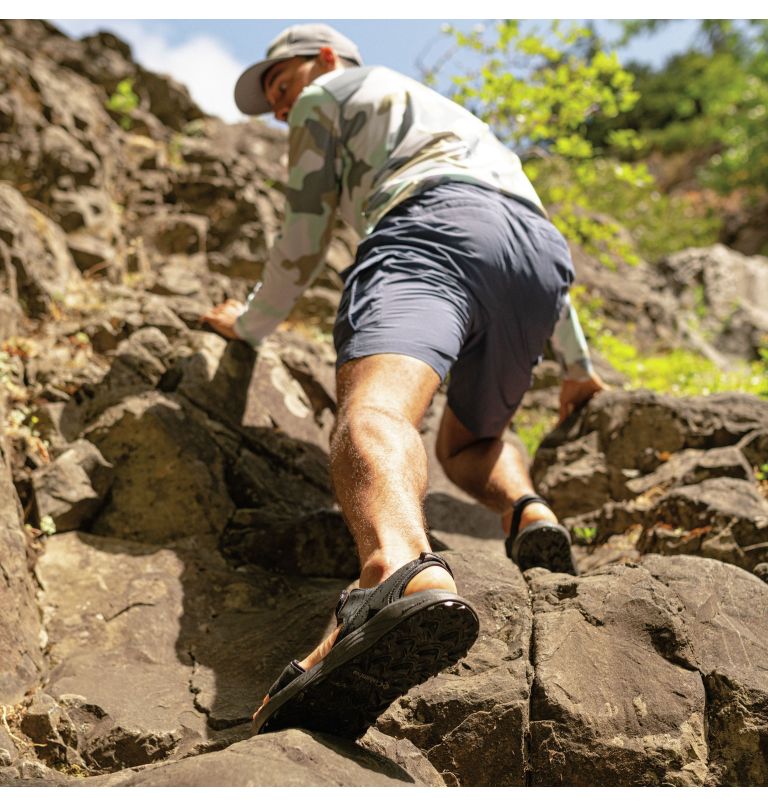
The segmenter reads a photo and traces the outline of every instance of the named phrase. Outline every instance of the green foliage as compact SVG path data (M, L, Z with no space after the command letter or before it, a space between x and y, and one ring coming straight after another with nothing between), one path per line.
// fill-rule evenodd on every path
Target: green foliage
M615 266L617 257L630 265L635 262L636 254L651 262L680 249L696 246L705 246L716 242L721 226L721 216L711 209L696 209L685 197L674 197L661 193L643 165L630 165L601 157L592 161L589 171L595 180L589 191L590 210L572 214L571 224L581 232L581 242L590 244L592 253L599 252L604 265ZM546 203L557 206L566 198L575 203L581 192L574 184L574 172L580 168L549 160L539 172L531 171L531 163L526 164L526 173L536 177L536 186ZM606 229L610 230L611 238L603 237ZM626 236L625 232L631 233L631 240Z
M635 264L639 254L650 261L678 248L713 243L721 224L716 216L702 216L683 199L672 200L659 193L645 163L630 162L643 146L635 118L627 125L623 122L641 98L633 86L634 76L620 65L617 55L603 50L591 30L573 24L565 28L555 21L547 32L523 32L517 20L498 23L489 42L483 31L466 34L450 29L458 46L480 53L486 61L474 75L454 78L454 98L490 124L496 133L523 155L526 171L562 233L612 268L620 261ZM600 139L593 137L596 130L603 132Z
M554 427L556 423L555 419L550 413L535 409L521 409L516 413L513 423L515 432L523 443L530 457L534 456L542 440Z
M597 534L597 528L593 526L577 526L573 528L573 534L577 541L588 544L594 540Z
M672 59L658 73L642 67L632 67L640 99L634 107L623 112L615 123L596 120L590 122L589 140L594 146L608 145L615 124L643 131L648 149L659 149L667 153L698 150L703 158L699 179L723 195L739 188L760 194L768 184L768 23L764 20L737 21L729 20L701 20L699 32L699 44L691 50ZM639 33L653 32L669 21L630 21L625 26L625 42Z
M49 515L45 515L40 520L40 530L43 534L47 536L51 536L56 533L57 529L54 519Z
M111 95L106 104L106 108L111 111L122 114L120 120L120 124L126 131L130 130L132 123L130 115L138 106L139 102L139 97L133 91L134 79L124 79L118 83L115 92Z
M612 331L606 323L603 311L604 303L598 295L587 293L583 286L575 286L570 293L578 306L581 324L590 343L610 364L629 379L628 388L639 388L679 396L705 395L718 392L737 391L768 397L768 373L763 361L736 363L730 371L725 372L703 356L685 349L676 349L654 354L644 354L628 341Z

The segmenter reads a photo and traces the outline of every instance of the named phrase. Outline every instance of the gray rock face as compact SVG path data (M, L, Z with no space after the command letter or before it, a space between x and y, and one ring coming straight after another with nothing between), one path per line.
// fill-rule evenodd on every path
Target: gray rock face
M38 510L41 518L47 516L52 518L58 531L68 531L80 527L96 514L111 485L113 477L113 467L103 457L95 446L86 440L77 440L52 463L41 468L32 476Z
M601 548L614 540L629 538L631 545L617 555L637 560L638 552L692 553L733 563L749 570L766 559L768 511L760 467L768 458L765 430L768 422L768 402L746 395L714 395L708 398L674 399L643 392L608 392L596 397L581 415L566 422L545 439L536 455L532 470L537 489L550 499L556 510L580 534L591 532L591 552L614 560L618 556Z
M219 752L148 768L117 773L88 781L85 785L114 786L282 786L379 786L438 785L431 769L422 761L418 767L407 769L378 752L327 737L313 736L297 729L257 737L236 743ZM408 745L404 742L395 744L402 757L408 750L399 751L399 747Z
M0 624L0 703L16 703L23 697L25 692L36 685L44 674L45 664L41 649L41 626L36 604L34 586L28 570L27 540L22 527L21 512L14 490L8 462L8 450L4 437L0 433L0 610L3 614ZM0 423L5 423L5 409L3 396L0 391Z
M193 536L199 539L219 536L233 510L224 479L224 459L215 442L178 401L154 392L150 392L108 409L86 433L116 470L109 499L91 527L96 533L132 538L145 542L160 542Z
M7 183L0 181L0 283L0 287L10 291L13 298L18 298L30 313L38 315L48 311L54 300L62 301L68 293L80 289L80 276L68 251L63 232L53 223L26 202L20 193Z
M681 307L690 311L698 310L701 318L701 327L713 332L715 346L723 352L754 360L758 359L763 337L768 329L768 259L757 255L749 257L719 244L711 247L690 249L670 255L661 262L659 268L670 290L677 298Z
M534 637L533 653L535 672L531 702L532 784L598 785L621 780L623 785L703 785L707 778L707 744L705 734L705 693L700 675L695 670L688 635L676 601L670 601L662 585L641 569L615 566L577 580L559 575L547 575L533 579Z
M701 676L706 694L705 716L708 733L710 776L720 784L743 785L748 781L755 785L765 786L768 782L768 665L766 658L768 639L765 627L768 616L768 586L748 573L714 561L680 557L673 560L651 555L643 559L643 566L679 598L697 671Z
M738 479L718 478L704 481L700 484L683 486L674 489L661 498L648 514L647 519L651 523L640 537L638 547L641 551L660 553L693 553L731 563L750 570L760 562L768 561L768 502L759 492L755 484Z
M445 396L440 393L421 427L430 456L430 488L425 508L434 548L446 552L460 589L481 614L481 637L464 660L402 696L356 744L295 730L253 737L250 716L288 659L303 657L334 628L333 605L358 572L353 542L334 503L327 468L329 437L336 408L333 349L298 334L326 332L340 293L338 278L326 277L257 353L202 328L200 314L230 296L243 298L279 227L285 169L284 134L254 121L233 126L203 117L181 86L143 70L120 40L105 33L73 42L42 21L0 21L0 181L0 337L27 335L4 351L0 385L12 394L16 424L0 450L0 784L41 786L492 785L765 785L768 780L768 589L766 585L768 402L740 394L674 401L647 393L606 392L548 437L536 457L533 475L575 534L582 576L574 578L533 569L522 576L504 555L499 519L454 489L434 460L435 434ZM763 264L714 269L729 256L712 251L670 258L682 305L660 287L664 273L643 265L629 277L586 266L585 281L602 292L613 316L635 323L642 348L691 340L687 306L704 293L719 334L714 353L752 349L761 320L748 306L762 295ZM125 129L104 103L124 77L132 77L139 102ZM354 253L354 237L339 229L329 251L328 266L344 269ZM552 366L541 366L533 394L545 409L558 395ZM21 526L39 515L53 515L60 532L49 536Z

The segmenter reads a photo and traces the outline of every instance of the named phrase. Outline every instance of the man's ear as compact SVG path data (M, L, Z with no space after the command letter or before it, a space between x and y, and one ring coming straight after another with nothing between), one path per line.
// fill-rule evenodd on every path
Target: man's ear
M338 55L331 46L325 46L320 49L317 58L319 63L324 69L329 70L336 69L340 63Z

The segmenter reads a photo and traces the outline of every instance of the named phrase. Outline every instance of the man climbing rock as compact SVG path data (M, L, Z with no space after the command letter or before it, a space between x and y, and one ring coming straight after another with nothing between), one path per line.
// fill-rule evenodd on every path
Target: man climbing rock
M471 604L458 595L448 563L430 551L422 507L427 481L427 460L418 429L430 401L449 371L448 398L436 441L439 460L452 482L501 515L508 555L523 569L537 566L575 574L568 533L533 488L524 458L501 437L531 381L531 373L550 337L563 369L561 419L604 387L591 366L586 345L567 293L574 276L567 244L550 222L516 155L501 145L482 121L430 89L387 68L364 66L356 45L326 24L293 25L272 42L266 59L248 68L238 80L234 97L241 111L255 116L269 111L289 125L289 170L284 227L271 252L261 281L245 304L229 299L203 318L221 334L257 345L278 325L321 270L337 212L362 236L354 264L343 273L344 289L335 326L338 410L330 448L330 468L334 491L358 547L361 588L343 593L337 608L338 628L302 662L291 661L272 687L254 718L259 731L295 725L352 736L362 733L396 697L464 656L478 635L478 621Z

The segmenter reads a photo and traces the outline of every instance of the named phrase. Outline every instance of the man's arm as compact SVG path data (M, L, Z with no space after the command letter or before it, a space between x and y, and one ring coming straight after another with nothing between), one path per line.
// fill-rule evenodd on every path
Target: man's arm
M225 336L242 339L255 347L286 318L296 301L323 268L325 256L332 232L339 195L339 181L337 171L338 126L336 104L332 97L319 86L309 85L297 100L289 116L289 173L286 191L285 219L281 233L270 251L261 282L254 287L245 304L229 300L210 311L203 319Z
M563 373L560 394L560 418L561 422L581 405L590 399L593 395L607 387L594 370L585 337L575 310L570 302L570 296L566 295L565 301L551 339L552 346Z

